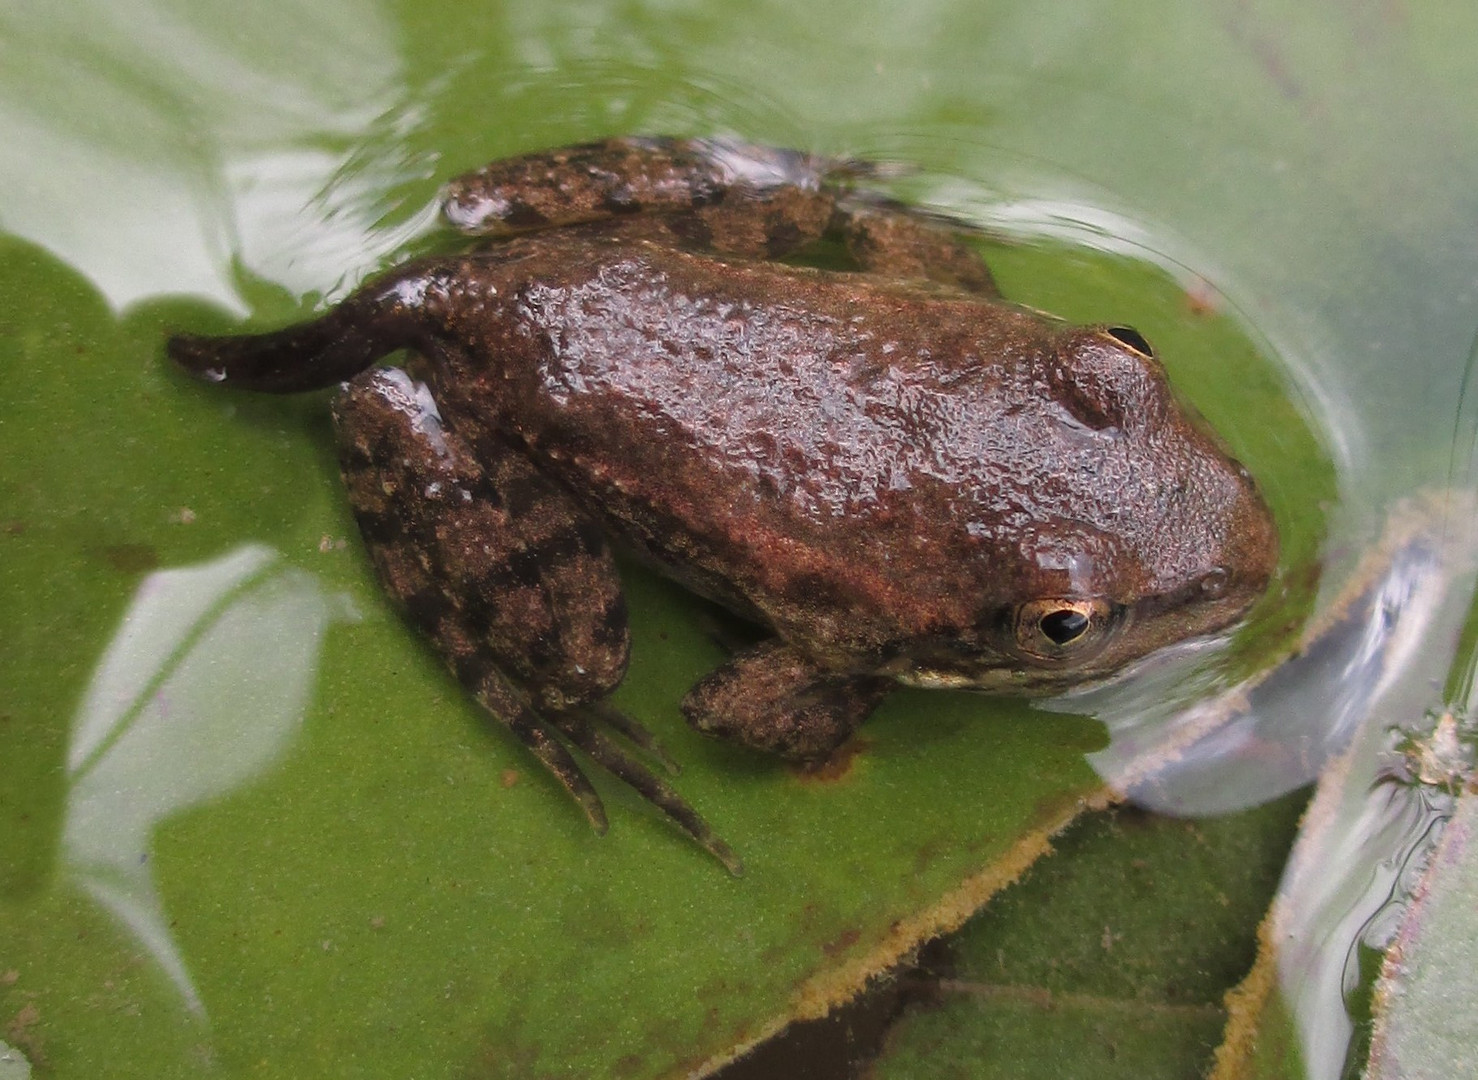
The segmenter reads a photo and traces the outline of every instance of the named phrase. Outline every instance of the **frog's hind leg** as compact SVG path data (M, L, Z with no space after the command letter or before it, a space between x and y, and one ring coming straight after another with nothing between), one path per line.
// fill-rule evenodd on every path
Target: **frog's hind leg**
M639 748L656 746L644 729L600 701L618 685L626 669L630 641L619 578L603 534L513 446L491 443L472 448L443 424L428 390L396 368L370 370L351 381L333 405L342 469L361 532L383 585L478 701L525 744L578 802L597 831L607 828L600 798L569 750L576 748L636 790L736 873L739 860L680 796L601 730L603 726L630 737Z
M534 230L617 220L626 236L651 238L718 254L765 258L781 256L822 237L834 214L838 179L866 169L860 163L832 160L798 151L744 144L722 139L619 138L504 159L450 182L444 195L444 211L451 224L473 235L506 236Z
M754 258L780 258L830 233L840 236L863 269L899 276L925 278L982 294L997 295L993 281L978 255L958 238L963 227L885 199L849 192L848 182L886 170L885 166L721 139L618 138L503 159L453 180L444 191L444 214L454 226L472 235L507 236L534 230L622 219L632 235L659 235L692 248Z
M963 238L970 231L968 225L887 199L850 193L839 200L831 228L841 236L849 252L864 271L886 274L893 277L923 279L987 297L1001 295L982 257Z
M830 179L858 169L856 163L836 161L797 151L749 145L726 139L616 138L499 160L450 182L444 193L444 214L455 227L472 234L496 236L644 214L688 213L791 191L821 193Z

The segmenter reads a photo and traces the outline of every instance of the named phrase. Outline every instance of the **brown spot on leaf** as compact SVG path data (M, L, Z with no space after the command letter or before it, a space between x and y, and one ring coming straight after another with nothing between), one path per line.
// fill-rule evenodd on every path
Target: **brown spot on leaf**
M845 931L837 937L821 946L822 952L827 956L833 958L845 952L855 945L862 938L861 929L852 928Z
M102 560L119 572L127 574L139 574L146 573L158 567L159 559L157 551L152 545L139 543L123 543L89 548L89 554Z
M855 759L873 746L872 740L858 736L850 739L823 761L815 763L797 764L791 767L791 773L805 784L826 784L841 781L851 773Z
M40 1012L34 1003L28 1003L4 1025L3 1032L6 1040L27 1055L33 1067L43 1067L46 1062L39 1033L33 1030L40 1020Z
M916 874L922 876L940 855L947 853L949 845L944 837L933 837L920 845L914 852L914 869Z

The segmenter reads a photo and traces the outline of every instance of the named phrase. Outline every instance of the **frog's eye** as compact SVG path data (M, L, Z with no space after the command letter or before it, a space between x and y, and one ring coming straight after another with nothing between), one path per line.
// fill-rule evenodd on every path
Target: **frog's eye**
M1114 608L1104 600L1043 599L1026 602L1016 609L1013 624L1014 642L1020 651L1034 658L1046 660L1063 660L1082 656L1094 650L1104 641L1106 633L1114 620Z
M1131 327L1123 326L1106 327L1105 333L1112 338L1130 350L1147 358L1153 358L1155 354L1153 348L1139 332Z

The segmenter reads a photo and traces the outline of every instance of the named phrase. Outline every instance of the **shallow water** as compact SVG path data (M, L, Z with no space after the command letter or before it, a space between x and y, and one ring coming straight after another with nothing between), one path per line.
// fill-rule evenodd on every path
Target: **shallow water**
M357 797L398 801L397 782L448 783L475 728L426 714L435 669L396 637L355 639L370 655L351 655L332 627L356 618L381 626L334 483L320 405L203 397L163 369L158 346L167 327L246 317L279 324L428 241L436 187L454 173L508 153L623 132L733 133L746 139L908 163L895 192L979 225L1007 296L1077 319L1134 320L1166 357L1176 381L1260 479L1284 530L1284 564L1273 594L1238 638L1185 650L1119 685L1062 704L1102 719L1114 739L1093 764L1114 780L1157 766L1146 801L1190 813L1250 804L1306 782L1368 726L1438 706L1472 587L1472 404L1462 390L1478 312L1478 83L1468 71L1475 14L1456 2L1407 11L1393 6L1027 4L720 4L396 5L365 0L252 7L136 1L0 11L0 142L0 216L13 310L1 325L7 383L0 428L0 682L11 694L0 724L0 896L17 939L44 940L37 924L108 940L123 982L150 979L129 956L149 956L173 989L151 992L148 1024L73 1029L83 1047L153 1047L171 1059L245 1070L256 1037L311 1059L312 1036L222 1006L209 1029L191 963L264 974L299 953L232 955L204 906L229 903L183 853L208 851L222 881L317 880L293 820L319 790L348 845ZM371 693L349 703L387 763L325 788L310 766L349 738L316 722L359 665L406 670L418 681L391 712ZM296 914L325 955L386 908L411 913L426 901L409 889L400 900L313 895ZM149 743L190 694L227 700L256 724ZM1300 667L1261 683L1252 711L1226 721L1213 704L1326 622ZM374 1004L373 1016L430 1015L445 972L415 971L407 996ZM304 977L304 999L347 981L371 997L390 975L354 976L352 963ZM283 654L267 681L225 663L242 652ZM209 815L261 825L223 846ZM380 872L457 876L430 856ZM479 919L549 919L485 901ZM1349 934L1320 954L1342 973ZM69 978L85 991L98 972L79 962ZM233 925L253 942L252 908Z

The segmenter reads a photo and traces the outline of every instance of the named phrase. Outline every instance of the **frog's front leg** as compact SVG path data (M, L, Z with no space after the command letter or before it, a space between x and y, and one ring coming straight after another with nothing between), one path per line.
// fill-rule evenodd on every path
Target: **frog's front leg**
M353 379L333 405L342 469L356 517L382 584L478 701L524 743L582 806L596 830L605 831L606 819L600 799L565 745L567 741L639 792L736 873L741 869L736 856L677 794L604 733L608 727L648 750L655 746L641 726L600 701L624 677L629 649L627 618L618 575L603 533L517 449L505 443L469 445L443 424L428 389L397 369L375 369Z
M769 640L739 654L695 685L682 702L682 709L689 722L700 731L798 761L813 762L825 759L851 735L896 684L883 677L831 673L779 640Z

